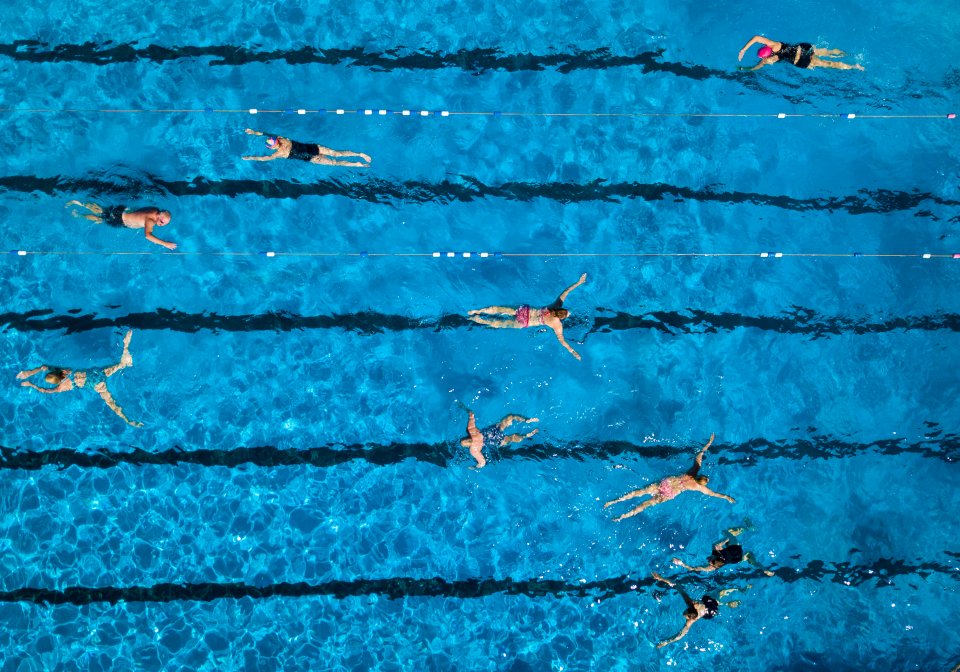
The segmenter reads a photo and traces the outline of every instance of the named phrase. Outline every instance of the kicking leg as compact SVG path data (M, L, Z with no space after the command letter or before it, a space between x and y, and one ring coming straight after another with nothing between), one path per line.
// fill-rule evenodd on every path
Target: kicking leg
M129 350L129 346L132 336L132 330L128 330L123 339L123 347L120 362L116 365L104 369L104 374L109 377L121 370L128 367L132 366L133 363L131 354Z
M815 56L826 56L830 57L837 56L842 56L846 53L839 49L832 49L814 48L814 52L813 52Z
M515 308L503 306L491 306L483 308L468 311L468 315L504 315L515 316L516 312Z
M811 62L809 68L819 67L836 69L847 70L855 69L863 71L864 67L859 64L850 64L834 61L824 60L815 56L811 58Z
M479 317L474 315L469 317L468 319L476 323L496 328L514 328L516 324L515 320L493 320Z
M604 504L604 508L608 508L610 506L627 500L633 498L646 495L652 495L658 491L658 485L651 485L644 488L632 491L614 500L609 501Z
M653 496L625 514L613 519L613 522L619 522L623 520L634 516L642 512L648 508L656 505L662 503L663 500L658 496Z

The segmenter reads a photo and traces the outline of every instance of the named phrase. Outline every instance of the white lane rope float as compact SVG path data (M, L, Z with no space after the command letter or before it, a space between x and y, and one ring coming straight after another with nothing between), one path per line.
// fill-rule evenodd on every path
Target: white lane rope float
M104 108L0 108L0 114L20 113L41 114L76 113L149 114L198 113L241 114L256 115L261 114L300 115L329 114L338 115L424 117L544 117L567 118L583 117L600 118L774 118L778 119L795 118L890 119L956 119L958 113L921 114L801 113L747 113L673 112L535 112L513 111L463 111L372 108L352 109L341 108L333 109L309 109L305 108L265 109L253 108L222 109L206 108L111 109Z
M340 258L398 257L483 259L524 258L747 258L864 258L887 259L949 259L960 260L960 253L874 253L852 252L629 252L572 252L566 253L544 252L458 252L452 251L438 252L393 252L273 251L169 251L165 252L143 251L80 251L58 250L19 250L9 250L8 255L23 257L33 256L145 256L200 257L233 257L300 258L317 257Z

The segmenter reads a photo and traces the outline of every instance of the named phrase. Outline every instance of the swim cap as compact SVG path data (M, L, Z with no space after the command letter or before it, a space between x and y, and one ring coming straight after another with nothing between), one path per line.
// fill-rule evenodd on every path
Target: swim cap
M278 138L272 136L267 138L266 143L267 147L274 149L279 145Z
M757 53L759 58L763 59L768 57L772 55L773 51L771 47L767 45L760 47Z

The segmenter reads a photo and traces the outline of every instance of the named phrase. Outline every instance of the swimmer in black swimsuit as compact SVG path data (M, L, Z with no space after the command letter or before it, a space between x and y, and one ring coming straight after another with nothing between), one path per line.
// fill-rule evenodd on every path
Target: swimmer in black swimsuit
M762 45L758 51L758 56L761 60L755 67L740 69L757 70L762 67L779 62L785 62L800 68L811 69L818 67L848 70L852 69L865 70L861 64L850 64L826 59L845 55L840 49L823 49L815 47L810 43L789 44L770 40L761 36L754 36L739 52L738 60L742 60L748 49L753 45L758 43Z
M269 161L277 159L295 159L321 165L353 167L369 167L372 159L368 154L354 152L334 150L320 145L301 143L282 136L269 135L266 141L268 149L273 150L273 154L266 156L242 156L243 160L262 161ZM364 162L339 161L331 157L350 157L352 156L360 157ZM262 136L264 133L248 128L244 130L247 134Z
M730 564L735 564L744 561L759 567L753 557L748 553L744 553L742 546L738 544L728 545L731 539L725 538L713 545L712 553L707 559L707 564L703 566L690 566L678 558L672 558L673 564L683 567L691 571L704 572L711 572ZM729 536L738 536L743 532L743 528L728 529ZM768 576L774 576L774 572L760 568Z
M736 608L740 605L739 601L733 601L726 603L719 601L738 589L725 589L719 592L718 599L706 594L699 600L694 600L681 588L677 587L675 583L654 572L652 575L654 579L677 589L687 606L684 615L686 622L681 631L673 637L658 643L657 648L661 648L667 645L678 641L687 635L693 624L700 619L712 619L718 614L720 606L726 606L732 608Z
M487 461L482 452L485 446L490 446L496 449L512 443L518 443L537 434L538 428L526 434L504 434L504 430L516 421L527 423L539 422L538 418L526 418L522 416L512 414L506 416L496 424L482 429L477 429L474 412L468 410L468 421L467 430L468 436L460 440L460 444L464 447L469 447L471 456L477 461L476 469L480 469L486 465Z
M65 207L77 206L86 209L92 214L82 215L85 219L117 228L143 229L145 238L149 241L162 246L170 250L176 250L177 244L165 241L153 235L154 228L167 225L171 220L171 212L152 206L131 210L122 205L104 207L94 203L83 203L77 200L70 200ZM82 216L74 209L71 214L75 217Z

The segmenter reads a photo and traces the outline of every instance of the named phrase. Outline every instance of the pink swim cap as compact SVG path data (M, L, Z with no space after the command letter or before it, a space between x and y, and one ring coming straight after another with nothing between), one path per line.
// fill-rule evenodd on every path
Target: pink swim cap
M771 47L767 45L760 47L757 53L759 58L763 59L768 57L772 55L773 51Z

